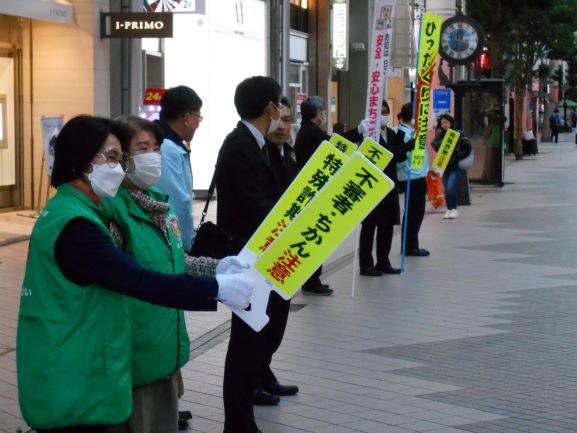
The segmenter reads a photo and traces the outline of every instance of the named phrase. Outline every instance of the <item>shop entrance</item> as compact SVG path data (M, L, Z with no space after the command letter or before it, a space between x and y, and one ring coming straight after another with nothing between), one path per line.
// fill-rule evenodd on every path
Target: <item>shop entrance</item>
M22 169L23 165L22 156L23 151L22 140L22 52L21 48L22 32L21 22L16 18L0 14L0 210L6 210L18 208L23 205L23 182Z

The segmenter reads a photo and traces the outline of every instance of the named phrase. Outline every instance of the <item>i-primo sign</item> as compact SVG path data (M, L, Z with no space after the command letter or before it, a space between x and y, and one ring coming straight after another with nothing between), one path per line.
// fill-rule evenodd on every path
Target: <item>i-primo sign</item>
M160 21L126 21L122 22L116 22L115 30L119 30L123 29L130 30L160 30L164 28L164 22Z

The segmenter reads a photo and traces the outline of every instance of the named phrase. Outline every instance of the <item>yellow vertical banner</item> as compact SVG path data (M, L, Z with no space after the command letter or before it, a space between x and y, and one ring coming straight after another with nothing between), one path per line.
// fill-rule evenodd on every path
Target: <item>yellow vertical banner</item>
M337 149L345 154L350 157L357 150L357 146L349 140L334 132L329 140L330 143Z
M441 173L444 172L453 153L460 136L460 133L452 129L448 129L446 132L440 147L434 160L432 168Z
M415 147L412 153L411 162L411 168L417 170L421 169L424 163L427 142L426 141L428 126L429 110L430 106L431 84L435 69L440 41L440 33L442 21L441 15L425 12L422 17L420 33L419 48L419 54L417 66L417 83L415 103L415 129L414 133L415 143Z
M341 152L328 142L324 141L310 158L294 180L249 240L239 255L240 259L252 264L256 258L264 252L308 204L311 200L335 174L348 159L348 156Z
M355 153L313 200L256 261L254 268L269 281L284 298L289 299L350 233L366 216L394 187L394 183L379 169L359 153Z
M362 154L371 162L381 170L385 168L393 158L393 154L391 152L369 137L368 137L363 140L357 151Z

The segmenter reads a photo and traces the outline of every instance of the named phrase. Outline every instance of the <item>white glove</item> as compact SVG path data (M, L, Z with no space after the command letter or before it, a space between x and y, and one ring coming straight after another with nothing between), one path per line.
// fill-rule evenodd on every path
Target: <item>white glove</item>
M218 283L219 289L217 300L230 307L238 308L243 310L249 306L254 289L254 282L247 277L245 272L242 274L217 274L216 277Z
M370 120L368 119L362 119L357 127L357 128L360 134L365 135L365 136L369 134L370 124Z
M216 268L216 275L223 274L235 274L243 272L248 269L249 265L242 262L238 260L237 256L227 256L220 260Z

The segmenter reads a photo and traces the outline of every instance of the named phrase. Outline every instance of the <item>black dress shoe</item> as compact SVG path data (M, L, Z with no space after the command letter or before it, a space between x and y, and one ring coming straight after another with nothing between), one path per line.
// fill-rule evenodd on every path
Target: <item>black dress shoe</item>
M360 271L360 275L369 276L381 276L382 274L382 272L378 270L373 267L369 268L361 268Z
M430 252L428 250L424 249L414 249L406 252L405 255L408 256L422 257L429 256L430 254Z
M262 388L257 388L253 390L252 399L252 404L258 406L273 406L279 404L280 398L276 395L272 394L268 392Z
M294 385L282 385L278 381L264 386L264 389L268 392L274 395L281 396L291 396L297 394L299 390L298 386Z
M316 286L308 287L303 286L301 291L305 294L327 296L331 295L334 291L328 287L328 285L321 284Z
M392 267L393 266L385 267L380 267L376 266L375 269L376 269L382 273L385 274L399 274L401 273L401 269Z

